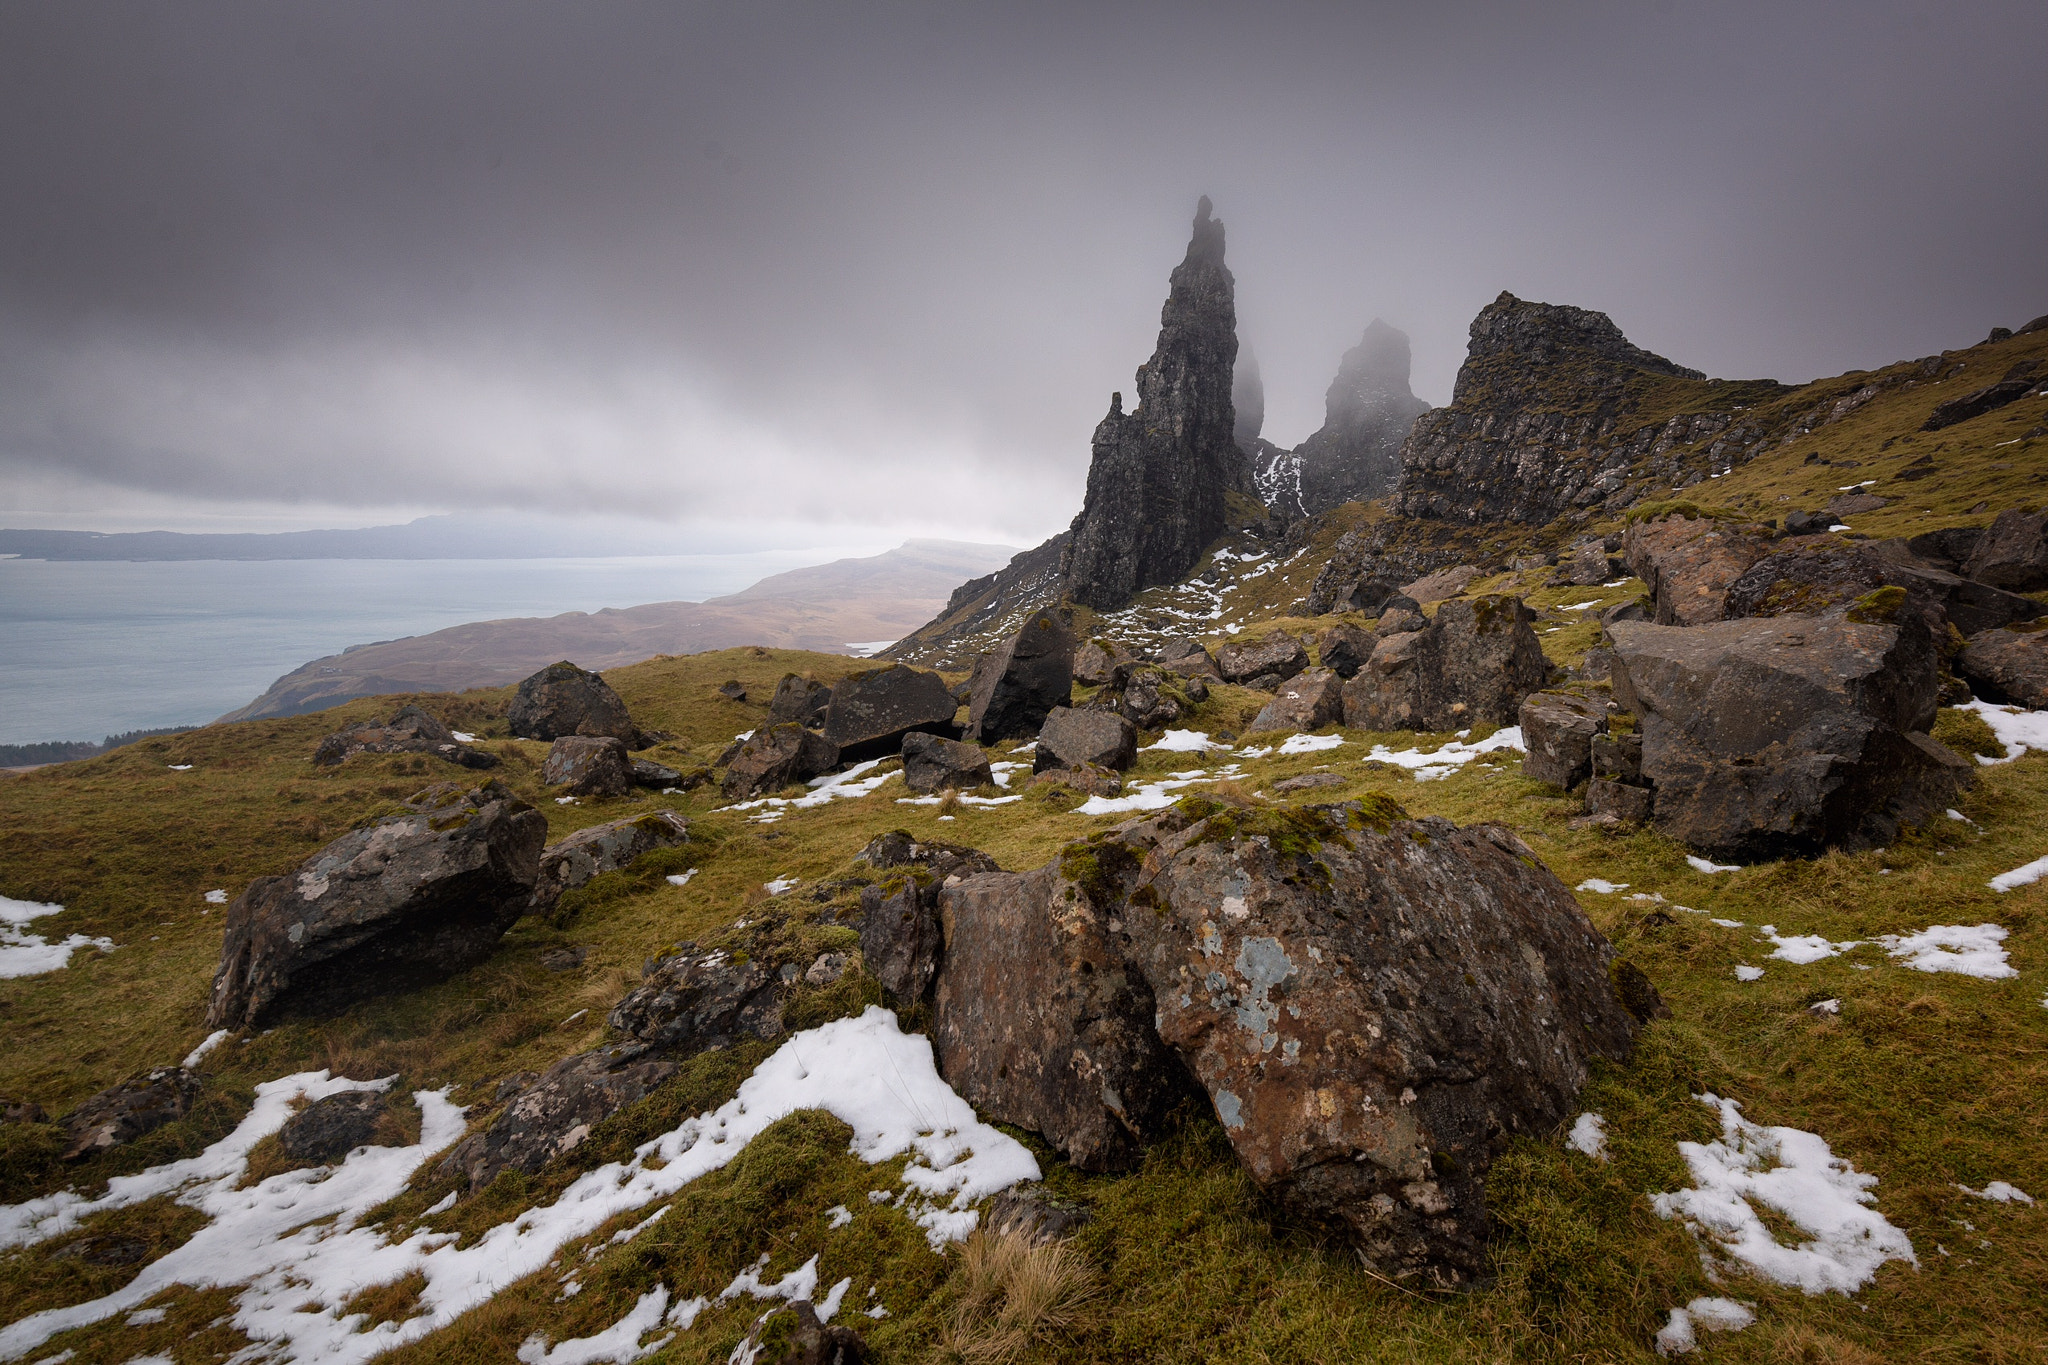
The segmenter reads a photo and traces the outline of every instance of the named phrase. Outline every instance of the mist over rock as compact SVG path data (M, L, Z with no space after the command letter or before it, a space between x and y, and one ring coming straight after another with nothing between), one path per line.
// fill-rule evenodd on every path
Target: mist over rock
M1235 442L1242 451L1252 454L1263 430L1264 404L1263 380L1255 354L1250 346L1241 341L1233 373L1232 400L1234 411L1233 433Z
M1252 492L1250 464L1237 444L1232 392L1237 351L1233 276L1224 264L1225 229L1205 196L1200 202L1186 256L1173 272L1155 353L1136 375L1137 406L1126 414L1119 392L1095 433L1084 507L1072 524L1060 571L1065 591L1075 602L1104 611L1119 607L1144 588L1177 581L1195 566L1208 544L1226 529L1226 494Z
M1307 515L1324 511L1349 501L1378 498L1393 490L1401 472L1400 450L1417 418L1430 407L1410 389L1411 356L1408 336L1375 317L1358 345L1347 351L1327 391L1325 424L1298 447L1300 510Z

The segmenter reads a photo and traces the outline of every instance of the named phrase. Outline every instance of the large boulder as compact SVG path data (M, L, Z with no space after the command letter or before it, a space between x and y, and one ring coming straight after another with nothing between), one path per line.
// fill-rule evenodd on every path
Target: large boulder
M160 1067L141 1074L93 1095L60 1121L69 1139L61 1159L74 1162L130 1141L188 1114L203 1086L202 1077L183 1067Z
M1093 899L1098 865L1079 853L1031 872L974 875L941 890L938 903L944 944L934 999L934 1042L939 1070L951 1086L987 1117L1039 1131L1073 1165L1088 1172L1133 1168L1144 1146L1162 1132L1167 1114L1187 1090L1184 1070L1168 1052L1152 1025L1156 1007L1151 989L1127 961L1116 910Z
M941 842L921 843L905 831L895 831L875 838L857 857L882 875L861 891L861 954L867 973L899 1000L912 1005L927 996L936 970L941 939L938 918L938 896L942 889L968 877L1001 870L991 857L977 850Z
M301 864L293 874L255 879L228 909L221 957L206 1017L208 1028L252 1027L279 1009L328 1010L377 994L407 990L475 964L489 954L530 902L547 830L546 818L494 781L466 793L433 792L408 811L344 835Z
M1259 640L1234 640L1221 646L1215 653L1216 667L1225 681L1240 684L1256 678L1273 675L1283 682L1309 666L1309 656L1301 641L1285 631L1274 631Z
M1137 661L1132 652L1116 641L1095 637L1078 646L1074 655L1073 680L1085 686L1098 687L1120 684L1124 673Z
M1138 730L1162 729L1183 719L1193 707L1208 696L1208 686L1202 674L1195 672L1183 675L1172 672L1170 665L1141 664L1132 669L1120 688L1100 693L1087 704L1090 709L1107 707L1126 718ZM1183 656L1174 663L1185 664L1196 656Z
M541 670L521 681L507 715L514 735L535 740L551 740L568 735L609 736L622 740L630 749L646 748L646 739L631 718L623 700L597 673L584 670L569 661L560 661Z
M1249 733L1284 730L1309 731L1339 722L1343 713L1343 680L1329 668L1311 668L1282 683L1272 700L1263 707L1248 728Z
M834 768L842 756L836 744L792 721L761 726L739 742L725 761L726 773L721 790L727 798L744 799L780 790L784 786L807 781Z
M1055 708L1041 728L1034 757L1034 772L1093 765L1120 770L1129 768L1136 760L1136 728L1129 720L1113 711L1101 709Z
M768 718L770 724L789 722L813 728L822 724L825 710L830 700L831 688L824 683L789 672L780 680L770 703Z
M1322 631L1317 637L1316 652L1319 665L1336 673L1339 678L1349 680L1368 662L1376 641L1375 635L1351 624L1341 622Z
M1077 643L1064 614L1056 608L1043 608L1028 617L1020 628L997 648L977 658L972 678L968 739L985 744L1033 735L1054 707L1066 705L1071 698Z
M948 788L969 790L994 781L987 752L976 744L948 739L923 732L912 732L904 737L901 750L906 784L911 791L927 794Z
M1614 566L1601 539L1595 539L1576 546L1568 562L1561 566L1561 575L1566 583L1576 586L1594 586L1603 584L1613 575Z
M1526 777L1569 790L1592 775L1592 741L1607 728L1604 704L1574 693L1535 692L1522 702L1518 718L1526 751L1521 770Z
M497 756L457 741L454 735L442 722L415 705L406 705L388 723L358 722L324 738L313 755L313 763L329 766L338 765L357 753L424 753L472 769L490 769L499 763Z
M1903 824L1916 824L1950 804L1971 775L1967 764L1927 735L1940 695L1940 658L1932 634L1900 589L1887 587L1845 612L1707 623L1682 629L1643 623L1618 623L1609 631L1614 641L1613 690L1616 701L1638 717L1642 744L1641 777L1655 791L1655 820L1666 832L1695 849L1744 858L1889 844Z
M2018 705L2037 710L2048 709L2048 630L2011 631L2002 629L1984 632L1971 638L1955 662L1955 671L1972 685L1974 692L1988 700Z
M650 962L641 984L621 999L608 1014L608 1024L614 1029L664 1052L685 1056L728 1045L746 1036L769 1040L783 1033L782 1008L783 965L774 955L718 949L699 953L692 944L689 949Z
M2048 514L2010 509L1999 514L1975 544L1963 570L1967 577L2017 592L2033 592L2048 587Z
M563 787L570 795L612 797L629 794L636 782L631 758L625 743L614 737L569 735L557 738L552 743L541 770L543 785Z
M1502 594L1445 602L1423 628L1380 637L1367 664L1342 690L1345 725L1370 730L1459 730L1480 722L1513 725L1523 699L1546 683L1550 668L1531 626L1534 615L1520 599Z
M1182 677L1222 680L1214 656L1197 640L1184 639L1169 642L1157 654L1158 666Z
M898 753L904 735L919 730L957 738L953 720L959 704L938 674L893 664L848 675L834 685L823 723L823 738L836 747L841 761L853 762Z
M1760 529L1721 519L1676 513L1662 517L1637 521L1624 532L1622 554L1629 572L1650 587L1657 624L1687 626L1724 619L1728 588L1772 548Z
M563 892L583 885L600 874L626 868L646 853L683 844L690 838L688 821L671 811L664 810L621 819L579 830L542 850L530 908L541 914L552 908Z
M616 1044L564 1058L514 1096L488 1128L459 1142L439 1164L441 1174L466 1176L472 1191L485 1187L505 1168L535 1174L550 1161L578 1147L596 1124L626 1105L638 1102L678 1068L643 1043Z
M1846 542L1832 535L1789 540L1748 568L1729 584L1723 599L1726 617L1814 614L1845 605L1881 587L1904 588L1937 637L1944 637L1950 623L1966 636L2041 615L2042 607L2023 596L1951 573L1913 553L1909 542L1898 540L1867 543Z
M1481 570L1475 565L1459 565L1437 571L1400 586L1400 594L1420 603L1431 603L1454 597L1463 592L1481 575Z

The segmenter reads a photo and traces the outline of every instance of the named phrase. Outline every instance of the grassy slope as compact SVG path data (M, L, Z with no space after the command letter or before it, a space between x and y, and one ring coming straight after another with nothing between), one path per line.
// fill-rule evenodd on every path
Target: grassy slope
M1963 814L1875 853L1698 875L1660 835L1569 830L1576 803L1493 762L1429 784L1356 761L1374 738L1430 746L1442 737L1348 735L1337 752L1247 762L1246 790L1326 764L1351 781L1336 797L1383 786L1415 813L1511 823L1567 883L1598 875L1706 912L1694 915L1587 893L1587 911L1660 986L1675 1016L1650 1028L1634 1063L1598 1076L1586 1102L1611 1120L1612 1165L1530 1142L1496 1168L1501 1275L1490 1289L1435 1303L1375 1282L1341 1246L1277 1217L1239 1173L1212 1119L1196 1114L1131 1177L1083 1178L1039 1151L1050 1182L1096 1211L1081 1241L1101 1277L1095 1311L1040 1354L1062 1360L1641 1360L1665 1308L1712 1289L1685 1233L1650 1214L1646 1193L1686 1183L1674 1140L1713 1134L1698 1089L1739 1096L1754 1118L1812 1129L1879 1182L1879 1208L1912 1235L1921 1266L1888 1265L1862 1296L1810 1298L1741 1278L1724 1287L1760 1306L1758 1327L1710 1342L1710 1358L1737 1360L2036 1360L2048 1326L2048 1212L1976 1202L1953 1187L2000 1178L2048 1194L2048 891L1989 892L1988 877L2040 855L2048 808L2048 757L1986 769ZM651 873L607 879L564 924L524 920L485 966L431 989L227 1045L207 1062L213 1082L194 1116L81 1168L59 1169L49 1127L0 1126L0 1199L81 1184L195 1151L233 1125L257 1081L309 1066L446 1085L487 1120L493 1081L602 1041L602 1015L650 955L686 938L715 941L742 912L815 946L844 942L806 892L886 827L980 845L1010 868L1031 867L1099 824L1037 800L958 814L893 803L900 787L760 825L717 813L713 794L554 805L536 783L543 747L505 738L502 690L420 699L504 756L500 776L549 815L553 834L658 805L691 814L702 837L674 858L703 872L680 890ZM58 1112L135 1070L175 1060L195 1043L220 931L202 893L282 869L451 770L423 758L357 758L337 772L306 762L321 733L398 705L380 698L309 717L203 730L0 782L0 894L70 906L48 930L109 935L122 947L45 976L0 983L10 1046L0 1061L0 1090ZM713 1291L766 1250L777 1274L819 1251L824 1281L854 1275L856 1300L875 1284L892 1316L856 1322L889 1360L926 1355L940 1338L955 1259L935 1256L901 1215L861 1198L893 1177L852 1159L836 1120L799 1115L679 1198L677 1212L632 1243L595 1258L579 1297L557 1304L554 1276L537 1277L404 1354L407 1360L496 1360L533 1329L557 1339L599 1330L657 1280L686 1295ZM1971 522L2043 500L2038 398L1935 434L1916 432L1929 409L2048 349L2039 335L1959 353L1962 375L1899 389L1688 495L1764 514L1819 506L1842 485L1874 478L1893 506L1849 520L1859 533L1882 537ZM644 723L677 733L667 758L703 762L761 717L774 680L792 667L828 679L865 665L836 656L736 650L638 665L609 675ZM1993 982L1895 969L1873 948L1738 984L1733 965L1768 961L1751 931L1713 925L1710 916L1844 941L1945 923L2002 922L2018 980ZM507 1177L435 1224L475 1232L731 1092L759 1051L706 1057L540 1178ZM101 1218L78 1236L0 1259L4 1317L105 1292L134 1272L60 1255L82 1236L135 1235L161 1249L192 1233L195 1215L160 1202ZM84 1365L161 1349L179 1360L217 1360L243 1343L219 1319L228 1295L175 1291L156 1327L104 1325L52 1342ZM1379 511L1352 506L1322 519L1306 554L1255 578L1236 568L1219 625L1314 627L1289 615L1339 535ZM1571 663L1594 641L1596 612L1642 588L1553 588L1542 570L1474 584L1527 596L1552 659ZM711 1310L656 1360L722 1360L754 1310ZM1219 687L1194 724L1241 731L1260 697ZM858 1008L874 989L857 980L802 1005L813 1020ZM1546 541L1545 531L1469 535L1475 561ZM1803 412L1867 379L1847 375L1775 400ZM426 1177L387 1214L414 1216L447 1188ZM365 1309L402 1317L410 1298L403 1284L365 1296ZM571 943L588 949L579 969L548 972L540 954ZM1147 754L1139 778L1196 765L1188 755ZM828 1234L821 1211L840 1202L861 1211L851 1227ZM1926 452L1938 472L1914 483L1893 476ZM770 905L762 883L793 874L804 884ZM729 677L749 687L746 705L715 695ZM1806 1013L1822 997L1842 1000L1838 1018Z

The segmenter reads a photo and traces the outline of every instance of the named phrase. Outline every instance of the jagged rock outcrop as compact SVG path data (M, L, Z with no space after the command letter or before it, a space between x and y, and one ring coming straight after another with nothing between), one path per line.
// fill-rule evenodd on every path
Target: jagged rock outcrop
M438 719L415 705L406 705L387 723L358 722L324 738L314 753L312 762L325 766L338 765L358 753L394 754L415 753L431 755L467 768L486 769L498 766L498 756L457 741L453 732Z
M1071 527L1061 571L1065 591L1074 601L1099 610L1117 609L1146 587L1177 582L1195 566L1208 544L1227 528L1226 494L1251 494L1250 464L1236 443L1231 393L1237 348L1233 277L1224 264L1224 227L1202 198L1185 258L1174 270L1155 353L1136 375L1137 406L1127 415L1119 393L1094 434L1086 499Z
M1407 584L1454 563L1458 550L1402 543L1398 523L1383 521L1343 534L1313 583L1303 608L1310 616L1355 610L1376 616L1387 600Z
M941 941L937 900L942 888L971 876L1002 871L992 858L978 850L937 841L922 844L905 831L895 831L873 839L857 858L881 874L880 881L861 889L860 953L867 973L902 1002L913 1004L925 999L936 971Z
M489 1127L460 1141L439 1164L441 1174L466 1176L471 1191L480 1190L507 1168L535 1174L550 1161L578 1147L596 1124L626 1105L638 1102L677 1070L677 1064L654 1055L654 1050L644 1043L616 1044L564 1058L514 1096Z
M1640 778L1654 793L1654 819L1668 834L1695 849L1742 859L1889 844L1901 828L1940 813L1972 779L1970 765L1927 735L1940 695L1940 656L1932 631L1895 586L1869 595L1844 612L1709 622L1684 628L1622 621L1609 628L1614 644L1612 684L1615 701L1637 717L1641 741Z
M1771 552L1767 528L1722 518L1678 513L1635 521L1624 532L1622 554L1629 572L1646 583L1654 602L1654 619L1658 624L1687 626L1722 620L1728 614L1727 597L1730 587L1753 565Z
M1707 464L1760 452L1765 435L1746 426L1737 408L1781 390L1770 383L1726 386L1726 394L1702 384L1692 410L1646 426L1630 419L1657 380L1701 380L1704 376L1631 344L1606 315L1584 309L1525 301L1505 292L1476 316L1450 405L1418 416L1401 453L1402 473L1393 508L1407 515L1468 524L1495 521L1541 524L1572 510L1597 508L1623 490L1632 477L1657 479L1667 488L1705 477ZM1666 456L1710 438L1716 443L1689 464Z
M1034 757L1034 772L1092 766L1123 770L1135 762L1137 730L1132 721L1115 711L1104 708L1060 708L1051 713L1040 732Z
M2001 513L1975 542L1962 572L1971 579L2018 592L2029 592L2048 587L2048 514L2009 509Z
M970 720L966 739L987 744L1034 735L1052 708L1068 704L1072 690L1077 643L1065 614L1055 609L1042 609L1034 613L1002 645L977 659L970 685Z
M1014 630L1027 614L1061 600L1061 566L1070 534L1064 530L1038 546L1017 555L1003 569L959 585L939 615L886 650L879 657L907 660L945 669L968 668L977 655L994 646L999 636Z
M1480 722L1512 725L1523 700L1546 683L1550 669L1530 624L1535 616L1520 599L1500 594L1446 602L1423 628L1389 633L1378 640L1367 664L1343 688L1344 724L1366 730L1459 730Z
M222 953L206 1018L207 1028L241 1028L258 1024L281 1007L328 1010L374 995L410 989L468 967L488 955L529 904L547 831L546 818L495 780L467 793L430 792L408 812L344 834L286 876L261 877L250 883L228 910Z
M1351 501L1379 498L1394 490L1402 470L1400 451L1417 418L1430 409L1410 388L1411 358L1408 336L1375 317L1358 345L1347 351L1327 391L1325 424L1298 447L1300 511L1312 515Z
M1311 731L1339 722L1343 713L1342 696L1343 680L1334 670L1320 667L1307 669L1282 683L1271 701L1262 708L1246 730L1250 734L1274 731Z
M1907 541L1851 542L1829 534L1783 539L1727 586L1723 601L1726 617L1764 617L1794 612L1812 614L1842 606L1885 586L1902 588L1938 638L1945 638L1950 624L1966 637L2041 615L2042 607L2024 596L1950 573L1916 556Z
M829 702L831 690L827 684L789 672L779 681L770 703L768 719L771 724L789 722L813 728L822 725L824 712Z
M1283 630L1275 630L1258 639L1233 640L1219 647L1215 656L1216 666L1223 679L1235 684L1256 686L1259 679L1270 679L1272 687L1293 677L1309 666L1309 654L1300 639Z

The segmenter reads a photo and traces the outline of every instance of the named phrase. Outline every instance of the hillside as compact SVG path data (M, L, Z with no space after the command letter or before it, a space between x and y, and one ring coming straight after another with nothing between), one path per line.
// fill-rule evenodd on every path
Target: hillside
M559 658L572 658L594 669L607 669L664 654L684 654L748 644L833 652L896 640L938 609L960 579L993 568L1014 552L1008 547L919 540L874 557L841 560L773 575L740 592L698 603L672 602L543 618L514 618L465 624L415 637L358 646L307 663L280 678L260 697L221 720L244 720L316 711L354 697L404 691L448 692L508 684Z

